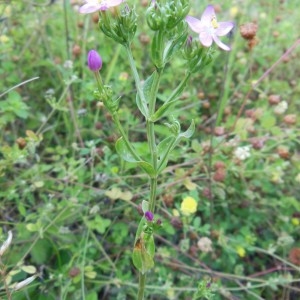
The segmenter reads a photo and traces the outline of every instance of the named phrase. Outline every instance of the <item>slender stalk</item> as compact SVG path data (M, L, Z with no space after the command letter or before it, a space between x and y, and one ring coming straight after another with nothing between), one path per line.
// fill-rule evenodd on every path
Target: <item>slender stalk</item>
M186 86L187 83L190 78L192 73L188 72L186 72L185 76L178 86L177 87L168 98L165 103L165 104L173 100L181 94Z
M116 112L115 114L114 112L113 117L114 122L118 129L128 149L132 155L137 161L141 161L142 160L138 155L135 150L132 146L132 145L129 141L126 134L125 133L123 127L120 122L118 116Z
M145 111L148 111L146 98L142 89L141 82L136 66L134 60L131 50L130 46L129 45L125 45L125 47L128 57L130 66L133 73L138 94L140 98Z
M139 276L139 288L137 300L143 300L144 298L145 283L146 281L146 274L144 274L140 273Z

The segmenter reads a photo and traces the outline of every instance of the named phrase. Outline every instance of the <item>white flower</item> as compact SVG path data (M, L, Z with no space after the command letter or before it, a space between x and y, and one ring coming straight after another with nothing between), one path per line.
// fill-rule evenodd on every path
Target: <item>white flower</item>
M66 69L72 69L73 67L73 62L71 60L67 60L66 62L65 60L63 67Z
M205 237L203 237L199 239L197 243L198 248L203 252L207 253L212 251L212 242L209 238Z
M284 113L286 112L284 111L286 111L288 107L288 103L286 101L282 101L274 107L274 113L278 115L280 115Z
M242 146L244 147L239 147L234 151L234 155L240 160L244 160L251 156L250 151L250 146Z

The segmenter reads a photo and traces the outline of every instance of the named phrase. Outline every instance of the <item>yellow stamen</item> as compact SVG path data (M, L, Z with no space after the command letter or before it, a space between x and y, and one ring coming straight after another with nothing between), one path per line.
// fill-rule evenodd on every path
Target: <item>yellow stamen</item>
M213 16L211 22L212 25L214 29L218 28L219 26L218 22L217 21L215 16Z

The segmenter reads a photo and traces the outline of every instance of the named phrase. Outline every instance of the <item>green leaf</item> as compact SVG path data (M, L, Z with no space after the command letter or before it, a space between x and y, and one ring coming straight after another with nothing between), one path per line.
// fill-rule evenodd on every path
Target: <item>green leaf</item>
M166 138L158 144L157 148L158 156L160 160L165 156L175 139L175 138L173 135Z
M183 138L182 137L186 138L190 138L193 134L195 130L195 123L193 119L191 123L191 124L188 129L184 132L179 134L179 138Z
M53 249L52 246L48 240L44 239L39 239L35 244L30 253L31 255L32 262L39 265L46 264L44 263L49 262L49 256L50 258L53 253Z
M152 165L150 163L143 161L139 161L141 162L137 162L138 166L139 166L152 178L154 178L156 176L156 172Z
M273 128L276 124L276 120L275 116L274 116L269 112L270 113L266 113L261 116L260 121L261 124L263 128L269 130Z
M150 118L151 121L154 122L158 121L159 119L163 117L170 107L176 102L177 102L177 99L170 101L163 104Z
M118 154L120 155L122 159L128 162L135 163L143 169L151 178L156 176L156 173L154 169L151 164L145 161L139 161L135 158L134 157L128 148L123 138L122 137L118 139L115 146Z
M149 202L145 200L143 200L142 203L142 210L144 213L149 210Z
M146 103L143 102L140 98L137 92L136 97L136 103L138 107L138 108L142 114L143 114L146 119L147 119L149 115L149 111Z
M122 159L128 162L137 162L137 161L134 157L131 152L128 148L123 138L124 137L120 137L117 141L115 145L117 153L119 154Z
M145 235L146 234L142 232L142 233L135 243L135 244L132 256L133 263L136 268L143 274L144 274L149 270L154 267L154 261L153 259L155 251L155 246L154 241L152 233L151 236L146 239Z

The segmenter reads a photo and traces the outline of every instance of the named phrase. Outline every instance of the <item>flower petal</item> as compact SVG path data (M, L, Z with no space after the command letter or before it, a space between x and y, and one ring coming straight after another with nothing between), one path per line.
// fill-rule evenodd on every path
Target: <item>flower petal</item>
M99 1L90 1L88 2L79 8L79 13L81 13L86 14L95 12L99 10L100 10L102 5L97 2Z
M200 32L199 36L200 42L204 45L202 46L209 47L212 45L213 39L211 33L210 34L209 30L204 30Z
M203 25L207 26L211 26L211 22L213 18L216 18L214 9L213 5L208 5L204 11L201 17L201 21L203 24Z
M189 16L188 17L187 15L186 20L189 26L194 32L199 33L201 32L201 26L202 28L201 21L196 18Z
M227 34L232 30L234 26L234 22L218 22L219 26L220 27L216 28L215 32L217 36L223 36Z
M215 35L213 35L212 38L217 45L222 49L226 51L230 51L231 49L230 47L221 42L219 38Z
M120 5L123 1L124 3L124 0L110 0L108 1L102 1L107 3L105 4L109 7L112 7Z

